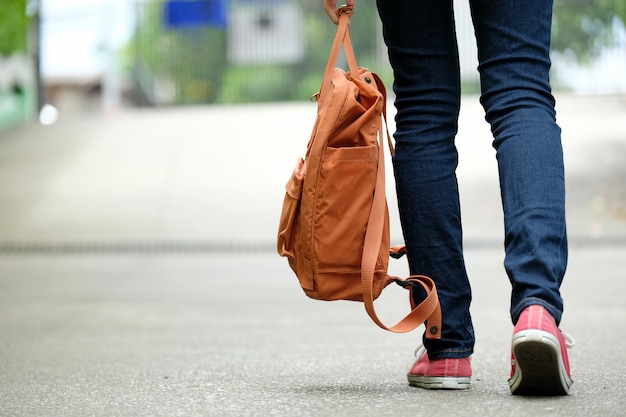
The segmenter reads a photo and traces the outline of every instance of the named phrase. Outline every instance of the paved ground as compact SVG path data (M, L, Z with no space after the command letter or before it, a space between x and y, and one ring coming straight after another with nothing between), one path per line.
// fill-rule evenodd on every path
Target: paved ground
M563 398L511 398L507 388L510 324L507 316L509 288L502 268L501 233L497 183L488 130L474 97L465 97L459 142L461 161L459 172L466 232L468 268L474 284L475 300L473 310L478 339L473 361L475 377L469 392L431 392L407 387L404 376L419 336L388 334L372 325L359 303L324 303L306 299L283 259L273 254L272 247L284 184L299 153L303 151L316 109L310 104L221 107L126 111L106 117L67 117L53 127L29 126L2 133L0 141L0 416L492 416L622 416L626 401L621 384L626 366L619 358L626 343L626 282L623 277L626 248L626 100L622 97L559 96L559 108L568 172L568 216L572 247L568 274L563 290L567 309L561 326L578 340L571 353L575 383L570 396ZM380 299L383 318L390 321L404 312L406 296L398 289ZM402 264L393 268L404 275Z

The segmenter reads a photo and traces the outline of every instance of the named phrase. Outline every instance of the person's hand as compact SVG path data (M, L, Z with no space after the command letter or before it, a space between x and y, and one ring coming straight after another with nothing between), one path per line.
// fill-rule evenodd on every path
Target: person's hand
M335 24L338 24L338 18L336 13L337 5L337 0L324 0L324 8L331 21ZM345 3L346 5L354 7L355 5L356 0L346 0Z

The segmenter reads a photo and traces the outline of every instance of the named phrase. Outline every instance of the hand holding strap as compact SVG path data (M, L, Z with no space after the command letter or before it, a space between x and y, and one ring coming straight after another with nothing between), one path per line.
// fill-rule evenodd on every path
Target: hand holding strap
M353 12L352 6L344 6L336 10L339 18L339 22L335 37L327 63L319 95L323 100L331 84L333 74L342 45L345 53L349 71L353 74L358 74L358 68L350 37L349 28L349 19Z

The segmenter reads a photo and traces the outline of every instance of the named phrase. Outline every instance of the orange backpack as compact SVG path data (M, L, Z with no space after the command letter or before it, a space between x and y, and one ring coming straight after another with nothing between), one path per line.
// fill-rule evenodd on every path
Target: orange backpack
M428 320L427 338L440 338L441 313L434 282L426 276L412 276L404 280L386 274L390 255L389 218L385 192L383 119L386 114L386 92L383 84L376 74L357 66L348 29L352 8L345 6L338 9L339 23L320 90L316 97L318 103L317 118L308 146L305 159L301 158L287 184L280 221L277 243L279 254L287 258L307 296L321 300L345 300L362 301L370 317L381 328L395 332L409 332ZM404 287L421 285L427 293L426 299L416 307L411 300L412 311L393 327L387 327L377 318L373 302L392 281ZM335 67L342 44L350 72ZM403 246L392 249L394 255L404 253ZM391 153L391 141L386 131Z

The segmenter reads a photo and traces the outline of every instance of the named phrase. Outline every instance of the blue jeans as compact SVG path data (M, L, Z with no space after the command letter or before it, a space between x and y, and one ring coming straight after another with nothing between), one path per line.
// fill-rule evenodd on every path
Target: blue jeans
M552 0L470 0L472 15L478 47L482 103L494 138L504 216L505 268L512 286L511 317L514 324L524 308L532 304L544 305L560 323L563 305L559 290L567 265L564 170L560 128L556 125L554 103L549 80L550 59L549 55L552 9ZM394 74L396 117L396 153L393 160L401 222L408 253L411 273L428 275L436 281L443 314L442 339L438 341L424 340L431 359L466 357L472 353L475 339L470 313L471 291L463 256L461 217L456 172L458 157L455 141L460 104L460 82L458 53L454 22L452 0L378 0L377 4Z

